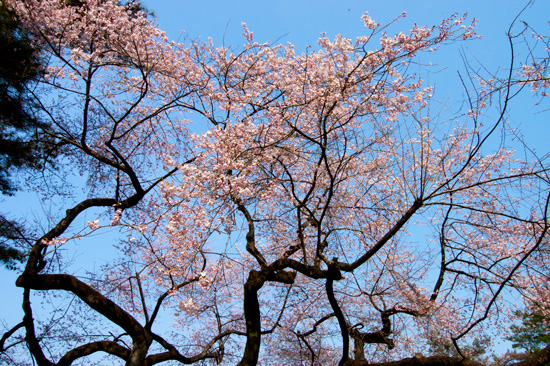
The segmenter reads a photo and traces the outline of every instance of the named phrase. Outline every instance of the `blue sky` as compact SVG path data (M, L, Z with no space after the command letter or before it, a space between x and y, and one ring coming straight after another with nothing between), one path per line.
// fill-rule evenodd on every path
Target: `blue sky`
M455 13L461 15L465 13L478 20L477 33L483 35L481 39L447 45L434 54L422 56L422 63L433 63L436 74L431 75L430 83L436 84L436 96L441 100L452 100L458 104L463 97L458 72L464 73L464 65L460 54L466 55L471 60L477 59L493 73L509 64L510 52L506 32L512 22L529 1L521 0L464 0L460 1L442 0L372 0L304 1L296 0L264 1L242 0L227 1L213 0L143 0L142 3L155 13L159 25L173 41L199 38L205 42L210 36L217 46L223 45L238 48L244 42L242 22L246 23L257 42L293 43L301 53L308 46L316 47L316 41L324 31L331 40L337 33L351 39L368 33L360 18L367 11L376 22L383 24L389 23L402 13L407 11L407 16L387 29L389 34L407 32L414 24L432 26ZM522 127L526 140L540 152L549 150L545 135L539 133L541 128L546 128L547 113L544 107L530 108L529 119L525 118L525 105L533 106L538 100L534 95L526 95L515 102L521 109L511 110L511 120ZM527 7L520 18L541 33L549 34L550 0L539 0ZM375 43L371 46L375 49L379 45Z
M294 43L301 52L309 45L316 46L316 39L325 31L330 39L337 34L352 38L365 34L366 30L360 18L366 10L377 23L387 24L404 11L409 15L388 29L389 33L407 32L415 22L420 25L436 25L453 13L467 13L478 20L477 32L484 37L479 40L465 42L445 47L433 55L433 61L441 72L436 75L439 96L460 95L461 91L457 71L464 69L460 56L462 52L486 65L493 71L500 65L508 65L509 50L505 33L509 25L528 1L518 0L464 0L460 1L442 0L348 0L320 1L280 0L275 2L258 0L236 0L232 1L206 0L141 0L145 5L156 14L160 28L166 31L169 37L174 40L200 37L205 41L211 36L216 45L231 45L237 48L243 43L241 21L246 23L258 42ZM527 140L543 152L550 151L547 140L547 122L550 113L543 106L529 109L529 114L524 108L512 113L514 121L523 126ZM0 302L0 314L12 325L20 320L21 292L14 285L17 274L0 269L0 285L5 301ZM521 18L540 31L549 34L548 21L550 17L550 0L539 0L525 12ZM528 94L523 101L528 101L531 106L536 100ZM18 207L28 211L26 204ZM7 207L3 201L3 211ZM41 211L38 207L32 211Z
M495 1L485 0L465 0L461 1L439 0L389 0L383 1L361 0L317 1L281 0L276 2L243 0L226 1L208 0L144 0L144 4L157 15L160 26L174 41L180 34L181 30L185 30L187 35L192 38L200 35L204 39L211 36L217 44L221 44L225 37L225 44L238 45L241 41L241 22L245 22L254 33L258 42L268 41L291 42L301 48L314 43L321 32L326 32L330 38L339 33L345 36L353 37L366 33L360 18L366 10L379 23L386 24L405 11L409 15L392 29L406 32L415 22L420 25L436 25L443 19L454 13L466 13L479 20L478 32L484 35L484 50L489 54L498 49L498 39L503 39L508 25L528 1L514 0ZM540 0L527 10L526 17L532 25L542 25L546 23L545 17L550 11L550 4L545 0Z

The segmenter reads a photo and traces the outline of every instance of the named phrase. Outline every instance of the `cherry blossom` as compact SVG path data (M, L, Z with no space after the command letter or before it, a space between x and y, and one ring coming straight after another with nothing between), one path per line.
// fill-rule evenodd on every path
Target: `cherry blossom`
M35 96L52 128L44 130L65 147L62 173L51 173L45 178L61 187L63 174L84 178L83 192L60 197L49 191L39 191L45 199L58 199L63 205L28 251L25 268L15 284L24 289L24 318L2 341L14 339L10 352L41 365L72 364L100 351L107 354L105 361L139 365L169 362L185 364L263 364L360 365L369 362L408 362L417 354L426 355L434 342L452 346L458 356L429 355L425 362L459 365L468 356L468 345L511 324L515 308L506 299L517 296L527 305L549 310L548 240L550 195L547 160L534 154L518 154L499 139L512 131L505 121L508 103L517 89L529 83L536 92L546 88L547 63L541 62L511 70L506 80L497 75L486 77L459 112L437 107L437 87L426 82L422 73L411 73L408 66L421 52L426 56L449 43L475 38L475 22L455 14L434 27L418 26L394 35L381 32L381 26L364 13L365 36L355 39L320 36L315 49L301 54L291 45L258 44L244 23L242 47L214 47L213 42L172 43L147 15L115 0L60 1L56 0L9 1L10 5L35 36L49 62ZM117 257L83 274L62 262L86 242L102 248L115 247ZM41 323L33 317L52 309L50 323ZM107 243L93 237L98 232L117 233ZM45 295L43 308L34 295Z

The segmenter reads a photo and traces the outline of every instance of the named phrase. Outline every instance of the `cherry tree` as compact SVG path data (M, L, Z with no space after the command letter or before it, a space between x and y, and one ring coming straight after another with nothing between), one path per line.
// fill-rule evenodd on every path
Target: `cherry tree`
M529 151L520 156L508 145L505 136L515 130L505 119L512 98L528 86L543 96L548 84L546 59L531 49L531 64L510 64L507 76L471 74L476 86L467 90L467 109L454 114L432 102L437 89L410 70L418 54L435 52L445 44L476 38L474 24L456 15L433 27L417 27L394 36L364 13L365 35L356 39L320 37L317 50L299 54L292 45L258 44L244 25L244 45L238 48L216 47L210 42L174 43L132 3L122 4L113 0L27 0L7 2L34 34L49 63L33 95L51 126L46 132L63 148L63 166L46 171L33 189L60 206L27 249L27 262L16 284L23 289L24 319L7 329L0 343L2 361L15 364L66 365L79 362L122 363L129 365L177 364L356 365L457 364L472 363L469 346L511 324L516 309L508 299L519 296L528 307L550 309L550 290L548 240L550 191L546 158ZM83 272L69 260L82 246L116 247L116 255L104 266ZM429 354L429 344L448 344L454 355ZM523 364L543 363L550 355L549 347ZM111 233L109 243L98 242L96 233Z

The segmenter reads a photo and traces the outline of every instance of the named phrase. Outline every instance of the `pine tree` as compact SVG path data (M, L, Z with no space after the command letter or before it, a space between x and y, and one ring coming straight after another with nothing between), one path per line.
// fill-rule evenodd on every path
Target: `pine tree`
M12 195L16 188L10 178L15 169L24 168L39 168L42 164L43 156L39 142L38 131L45 127L33 114L33 104L29 89L32 85L34 80L40 73L41 65L37 50L31 43L28 33L21 26L14 15L2 2L0 6L0 46L2 50L0 57L0 189L3 194Z
M533 308L525 311L521 311L517 312L517 315L522 317L521 325L515 325L511 327L512 335L507 338L507 340L514 342L512 347L515 349L521 349L525 350L530 354L535 354L539 352L550 343L550 331L548 327L549 320L542 311Z
M34 107L30 90L35 79L40 75L42 67L38 49L32 43L29 34L21 25L12 11L7 8L3 0L0 4L0 72L0 192L5 195L11 195L18 189L12 179L12 174L19 169L38 169L42 167L49 150L48 146L52 141L46 144L41 133L47 126L36 118L33 113ZM23 236L24 230L18 223L7 219L4 215L0 215L0 261L9 269L14 269L22 257L22 253L11 246L15 241L19 241Z

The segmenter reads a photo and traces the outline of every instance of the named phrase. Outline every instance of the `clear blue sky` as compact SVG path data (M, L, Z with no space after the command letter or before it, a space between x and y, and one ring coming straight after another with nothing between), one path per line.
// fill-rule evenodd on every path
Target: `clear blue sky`
M505 33L510 23L527 2L520 0L376 0L327 0L319 1L281 0L277 1L247 0L141 0L145 5L156 14L160 28L166 31L170 39L177 40L181 37L181 31L185 30L185 37L193 39L199 36L205 41L211 36L217 46L223 44L238 47L243 42L241 22L246 22L258 42L293 43L302 51L309 45L315 46L320 33L326 32L330 39L337 34L352 38L366 33L360 17L366 10L376 22L386 24L406 10L408 16L390 28L390 32L408 31L414 23L421 25L436 25L453 13L468 13L479 20L477 31L484 37L480 40L466 42L442 49L433 59L445 73L440 73L439 93L444 94L460 90L456 71L463 68L460 51L469 52L494 71L498 65L507 65L509 54ZM0 304L0 312L11 325L16 324L21 316L21 291L14 286L16 274L0 268L0 286L4 299ZM517 122L525 126L526 138L543 151L550 151L547 141L547 128L548 112L526 115L524 109L512 114ZM550 34L548 23L550 16L550 0L538 0L521 18L545 34ZM27 210L27 204L19 207ZM8 206L2 203L3 211ZM540 106L539 112L545 108Z
M348 37L354 37L366 33L360 18L366 10L375 21L384 24L389 22L404 11L408 14L407 19L403 20L393 29L407 31L415 21L418 25L436 25L444 18L454 13L462 14L466 12L479 20L478 31L485 36L483 49L489 54L498 50L498 39L502 40L508 25L528 1L518 0L465 0L461 1L447 0L398 0L374 1L370 0L306 1L295 0L265 1L241 0L228 1L208 0L143 0L144 4L157 15L160 27L167 32L170 38L177 39L181 30L185 30L187 35L192 38L200 35L205 41L207 37L212 37L216 44L221 44L225 36L225 44L238 45L241 41L241 22L245 22L254 33L258 42L273 41L291 42L303 49L304 46L314 44L320 33L325 31L330 38L339 33ZM529 9L524 18L534 25L540 26L546 24L550 10L550 1L540 0Z
M377 23L387 24L403 12L407 11L407 17L394 24L388 29L388 33L408 32L414 24L433 26L454 13L461 15L465 13L478 20L477 33L482 35L482 39L464 42L442 47L438 52L422 59L424 63L431 62L437 65L434 70L444 70L433 77L429 82L437 84L436 95L439 99L461 99L462 90L457 72L465 70L460 53L467 55L471 60L475 58L493 72L509 64L510 51L506 35L509 25L523 8L529 3L525 0L375 0L320 0L316 1L284 0L275 1L241 0L226 1L214 0L141 0L155 14L159 25L173 41L200 38L205 42L210 36L216 45L222 45L238 48L243 43L241 22L245 22L258 42L293 43L301 53L308 46L315 46L319 35L324 32L331 38L338 34L351 38L366 34L367 30L360 19L366 10ZM532 108L529 120L525 119L524 105L534 105L537 101L534 96L527 95L523 100L514 102L521 108L512 109L511 119L523 128L526 140L540 152L549 150L545 135L539 133L541 128L547 128L548 113L542 113L543 107ZM550 34L550 0L537 0L519 17L541 33ZM373 42L373 50L378 45Z

